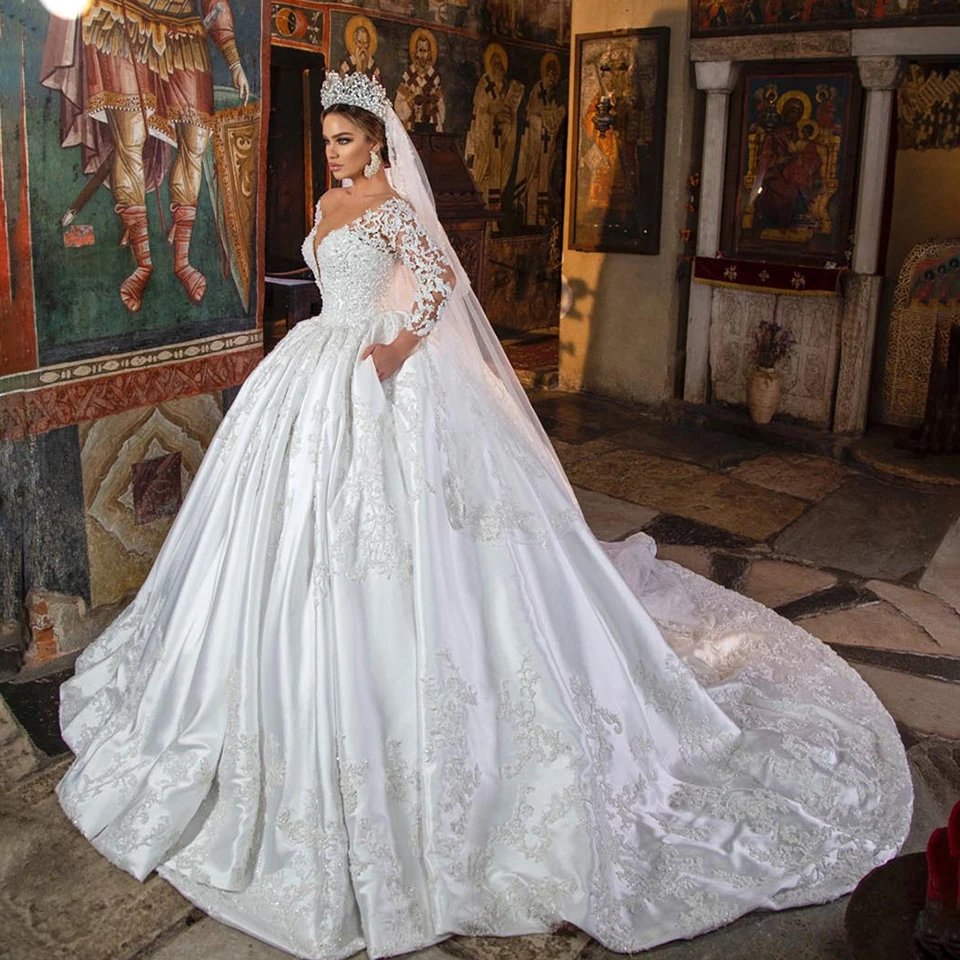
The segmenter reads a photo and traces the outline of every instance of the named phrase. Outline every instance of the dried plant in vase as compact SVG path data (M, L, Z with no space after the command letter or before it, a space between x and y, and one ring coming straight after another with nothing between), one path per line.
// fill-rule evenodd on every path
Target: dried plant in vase
M768 423L772 418L779 404L781 392L781 381L777 367L790 353L796 343L795 335L775 321L761 321L755 333L753 356L755 367L747 383L748 406L752 420L761 424Z

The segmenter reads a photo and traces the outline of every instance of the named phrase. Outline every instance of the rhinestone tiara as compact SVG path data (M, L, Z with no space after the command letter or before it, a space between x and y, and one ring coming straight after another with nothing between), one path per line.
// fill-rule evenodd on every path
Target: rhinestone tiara
M346 104L356 106L371 112L386 122L390 105L385 89L380 83L358 72L352 73L342 77L333 71L327 73L321 89L321 102L324 110L336 104Z

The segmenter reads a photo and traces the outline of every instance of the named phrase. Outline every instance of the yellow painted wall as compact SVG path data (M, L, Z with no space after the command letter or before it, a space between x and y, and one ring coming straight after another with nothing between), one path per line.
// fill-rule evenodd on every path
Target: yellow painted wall
M669 26L671 33L660 255L656 256L586 253L569 250L569 222L572 211L572 167L575 145L574 83L571 88L563 273L574 293L572 310L561 322L560 378L563 389L582 390L638 402L657 403L672 396L677 359L676 350L680 306L676 270L682 244L680 232L685 222L686 180L689 171L695 94L688 57L689 6L687 0L572 0L573 55L577 34L624 28Z
M960 150L930 149L925 151L899 150L896 157L892 217L885 274L896 282L901 265L913 246L929 239L960 236Z
M891 222L884 272L883 298L878 325L871 390L871 422L890 422L882 400L893 300L903 262L914 246L932 239L944 239L960 236L960 150L930 149L923 151L899 149L896 153Z

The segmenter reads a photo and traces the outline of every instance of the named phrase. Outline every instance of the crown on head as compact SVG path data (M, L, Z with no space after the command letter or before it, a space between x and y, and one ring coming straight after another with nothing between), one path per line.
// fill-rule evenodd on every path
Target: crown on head
M336 104L348 104L367 110L386 122L390 105L385 89L380 83L359 72L351 73L341 77L338 73L328 72L321 89L321 102L324 110Z

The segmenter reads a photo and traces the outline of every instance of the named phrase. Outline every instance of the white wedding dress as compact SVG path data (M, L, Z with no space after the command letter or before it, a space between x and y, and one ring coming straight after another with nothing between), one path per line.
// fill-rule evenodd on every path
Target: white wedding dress
M372 958L411 951L455 934L521 935L572 923L616 951L635 951L713 928L755 908L780 908L834 899L895 853L909 828L912 798L909 773L895 726L865 682L826 646L758 604L654 557L652 541L642 535L620 544L598 544L569 493L544 467L533 436L494 376L479 375L444 338L443 257L404 200L393 199L324 237L315 256L312 233L303 248L322 285L323 314L298 325L249 377L213 441L142 592L109 630L83 654L63 692L62 729L77 758L57 790L67 815L107 858L140 879L156 870L209 914L299 956L335 960L365 948ZM366 343L391 340L412 317L420 333L436 325L397 375L381 385L371 360L357 361ZM401 260L420 283L414 314L383 308Z

